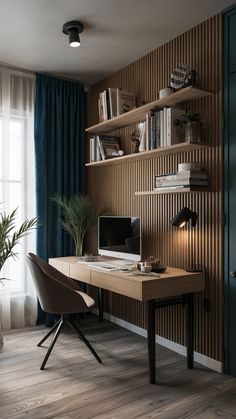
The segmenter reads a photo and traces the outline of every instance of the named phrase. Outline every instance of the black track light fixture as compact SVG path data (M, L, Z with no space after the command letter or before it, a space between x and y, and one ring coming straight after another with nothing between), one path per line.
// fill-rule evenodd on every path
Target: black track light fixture
M181 209L177 214L171 221L171 223L174 227L179 228L183 227L190 219L191 221L191 226L194 227L196 226L197 218L197 213L190 210L189 208L185 207Z
M170 221L173 226L177 228L181 228L185 226L190 220L191 222L191 226L193 230L194 233L198 217L196 212L193 211L186 207L184 207L176 214L174 218ZM194 260L195 251L194 244L194 238L191 234L190 246L189 251L190 251L190 255L189 260L191 260L190 267L187 268L186 271L191 272L202 272L203 270L203 266L195 263Z
M80 46L80 39L79 34L83 32L84 27L82 23L77 21L68 21L70 22L66 22L63 26L62 32L67 35L69 35L69 45L72 47L76 47Z

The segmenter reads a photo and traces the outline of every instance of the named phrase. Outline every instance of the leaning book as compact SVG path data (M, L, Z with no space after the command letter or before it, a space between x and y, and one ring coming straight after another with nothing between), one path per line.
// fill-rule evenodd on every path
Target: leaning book
M121 89L117 89L117 116L118 116L131 110L135 107L135 95L132 93Z

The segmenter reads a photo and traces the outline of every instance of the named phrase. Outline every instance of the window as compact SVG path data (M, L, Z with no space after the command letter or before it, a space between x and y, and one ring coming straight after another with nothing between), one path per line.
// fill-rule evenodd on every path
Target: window
M13 71L8 69L0 68L0 190L0 210L9 213L18 207L16 221L18 227L25 219L35 217L34 146L34 132L33 128L34 108L34 76ZM31 232L16 248L18 255L17 259L9 259L4 266L1 276L8 277L10 281L4 281L4 286L0 285L0 318L3 328L22 326L26 324L31 324L36 312L36 299L30 275L27 267L25 255L29 251L35 251L35 234ZM34 309L30 315L25 307ZM24 319L26 311L30 320Z

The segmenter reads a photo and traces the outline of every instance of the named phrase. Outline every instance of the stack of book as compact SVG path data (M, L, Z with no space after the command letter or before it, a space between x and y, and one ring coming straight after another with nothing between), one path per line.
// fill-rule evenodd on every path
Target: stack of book
M118 137L107 135L96 135L90 138L90 162L92 162L120 156L120 138Z
M108 88L99 94L98 100L99 122L103 122L107 120L120 115L131 110L135 107L135 95L132 93L121 89L115 88Z
M178 143L182 140L179 136L177 128L175 125L175 120L181 118L183 114L183 110L182 109L171 107L166 109L166 107L159 111L151 111L146 114L145 129L145 136L140 137L140 145L141 143L140 151L146 150L151 150L162 147L167 147Z
M176 173L165 175L159 175L155 176L155 186L154 190L160 191L168 190L183 189L190 189L192 190L202 188L207 188L208 184L207 174L200 169L202 168L196 168L197 166L195 164L195 168L191 168L180 170Z

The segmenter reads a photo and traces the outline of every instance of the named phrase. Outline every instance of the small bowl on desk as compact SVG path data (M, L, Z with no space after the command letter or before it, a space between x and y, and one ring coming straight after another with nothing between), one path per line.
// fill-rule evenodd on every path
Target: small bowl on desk
M166 266L158 265L153 265L152 267L152 271L156 273L164 273L166 270Z
M152 271L152 267L151 263L147 262L138 262L138 264L137 265L139 270L144 273L150 273Z

